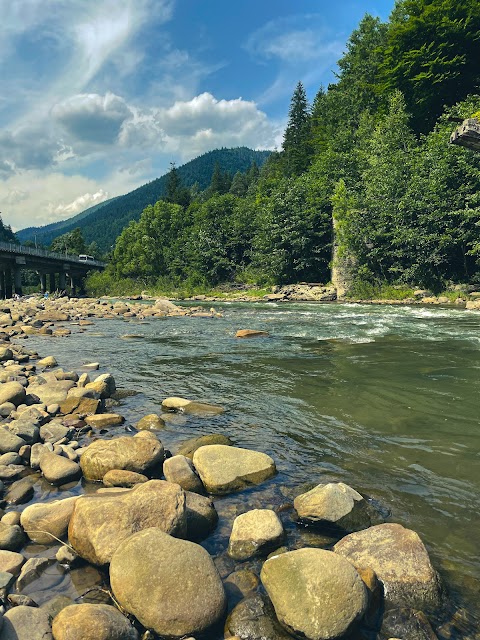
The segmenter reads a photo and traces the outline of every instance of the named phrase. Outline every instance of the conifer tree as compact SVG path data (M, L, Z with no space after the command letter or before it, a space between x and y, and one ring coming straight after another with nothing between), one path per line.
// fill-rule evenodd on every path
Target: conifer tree
M310 164L312 156L312 148L310 136L310 116L308 104L305 91L303 84L299 82L292 96L289 113L289 120L285 131L283 145L285 169L288 176L298 176L304 172Z

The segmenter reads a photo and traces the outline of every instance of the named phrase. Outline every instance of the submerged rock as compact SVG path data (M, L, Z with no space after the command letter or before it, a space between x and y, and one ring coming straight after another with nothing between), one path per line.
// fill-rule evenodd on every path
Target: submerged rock
M206 538L216 527L218 520L218 515L213 503L210 498L193 493L189 491L185 491L186 501L187 533L186 537L190 540L197 542Z
M226 597L220 577L208 552L195 543L176 539L155 528L151 528L132 535L119 546L112 559L110 567L110 582L115 598L125 610L131 613L146 627L162 636L181 638L190 634L201 633L219 621L226 607Z
M341 559L332 552L319 549L306 548L271 557L264 563L261 573L261 580L272 602L278 619L290 633L299 638L307 638L311 640L331 640L340 638L353 630L365 613L368 601L366 588L358 573L349 561Z
M264 337L268 337L269 333L265 331L246 329L242 330L238 330L235 337L240 338L245 338Z
M265 553L281 545L284 538L284 532L282 524L280 520L274 511L267 509L256 509L247 512L237 517L234 521L229 543L228 554L233 558L237 560L245 560L253 556Z
M394 609L386 612L383 618L381 632L387 638L395 637L404 638L411 640L438 640L437 636L434 632L425 614L419 611L408 609Z
M140 419L135 426L139 430L160 430L165 427L165 423L163 419L159 416L155 414L148 414Z
M135 532L151 527L156 527L161 531L176 536L185 537L187 522L184 491L178 486L161 480L153 480L124 491L107 490L115 492L82 496L77 500L68 530L69 542L80 556L93 564L102 565L110 562L112 556L120 544Z
M292 636L285 631L278 622L273 609L271 605L265 597L258 594L249 597L242 600L237 604L228 617L225 626L225 637L233 635L241 640L291 640Z
M177 455L183 455L192 459L196 450L204 446L217 444L227 446L233 446L232 440L227 436L220 434L213 434L209 435L201 436L185 440L180 446L177 452Z
M436 609L442 605L442 588L439 576L432 566L426 549L417 533L398 524L387 523L375 526L346 536L334 546L334 552L346 558L356 567L373 569L383 585L385 601L392 606L401 607L410 607L422 610Z

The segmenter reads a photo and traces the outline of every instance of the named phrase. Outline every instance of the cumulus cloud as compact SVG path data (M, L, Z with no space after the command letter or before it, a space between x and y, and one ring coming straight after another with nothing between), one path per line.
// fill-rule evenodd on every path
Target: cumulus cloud
M125 121L133 117L133 113L123 98L108 92L103 96L96 94L81 94L75 95L54 106L52 110L52 117L61 124L68 133L78 140L87 141L99 144L111 144L115 142Z
M38 226L64 219L108 198L109 194L94 180L78 175L68 176L57 172L51 173L35 170L31 170L20 173L0 182L0 204L3 220L17 230L31 225Z
M24 127L14 133L6 130L0 131L0 172L3 168L4 175L8 175L19 169L41 169L55 164L60 156L65 153L66 147L60 139L53 138L48 131L40 127Z

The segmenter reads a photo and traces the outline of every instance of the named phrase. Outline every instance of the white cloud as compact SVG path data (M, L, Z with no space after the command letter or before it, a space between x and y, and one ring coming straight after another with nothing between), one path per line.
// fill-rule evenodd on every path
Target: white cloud
M17 230L31 225L38 226L64 219L79 212L83 209L109 197L107 192L94 180L77 175L67 176L57 172L47 173L36 170L30 170L11 177L0 183L0 204L3 220Z

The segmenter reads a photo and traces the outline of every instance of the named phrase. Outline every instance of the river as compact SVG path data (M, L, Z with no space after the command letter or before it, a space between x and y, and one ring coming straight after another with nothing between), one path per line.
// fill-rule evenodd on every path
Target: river
M162 399L174 395L222 405L227 412L212 418L174 416L160 436L165 446L175 452L176 444L191 436L216 432L231 436L237 445L266 452L276 460L279 473L276 479L246 493L215 500L221 518L217 532L203 544L216 558L224 575L235 567L224 555L233 517L247 508L285 504L282 514L291 547L329 544L325 538L295 526L289 505L295 495L320 482L343 481L376 500L390 519L418 532L427 546L433 562L448 585L452 607L467 609L459 638L479 627L480 561L478 552L480 515L479 428L480 368L480 313L451 308L300 303L214 304L223 318L173 318L141 320L95 320L85 333L74 332L66 339L31 336L27 345L45 355L53 354L66 370L96 359L102 364L101 371L111 371L120 387L138 391L138 395L126 398L117 409L132 425L145 413L159 412ZM251 328L269 331L269 338L243 340L234 338L236 329Z

